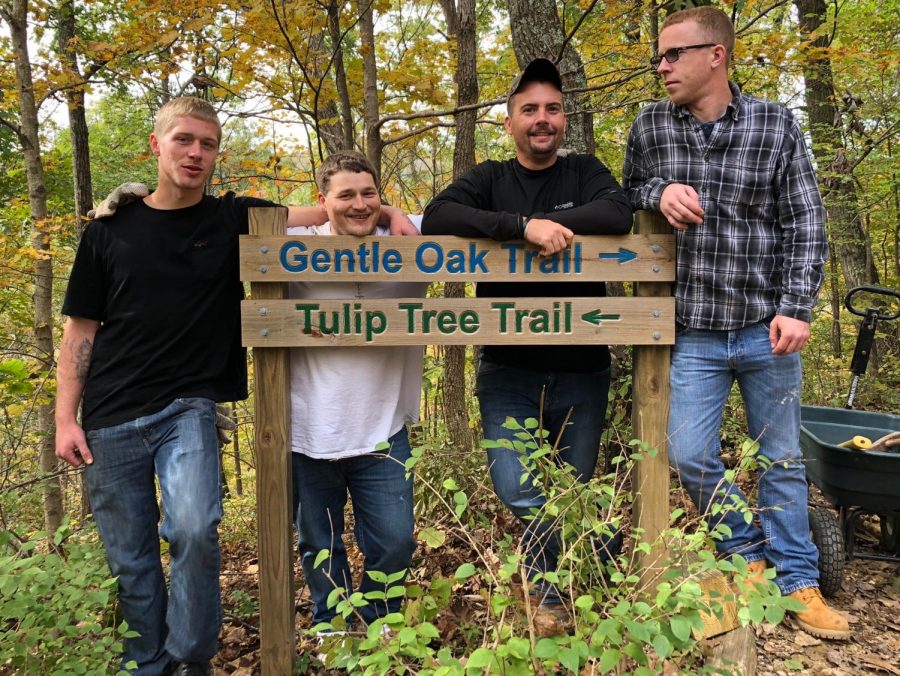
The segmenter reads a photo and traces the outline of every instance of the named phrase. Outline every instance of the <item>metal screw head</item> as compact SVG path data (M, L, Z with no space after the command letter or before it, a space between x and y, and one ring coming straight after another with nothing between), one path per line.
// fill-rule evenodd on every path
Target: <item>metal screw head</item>
M268 310L266 307L263 307L259 308L259 314L262 316L267 316L268 314Z
M653 309L651 315L655 318L659 318L661 315L661 311L658 309Z
M651 268L654 273L659 273L661 268L657 265L653 265L652 268Z
M264 245L260 247L260 253L264 254L268 253L268 247Z
M661 333L659 332L653 332L652 335L653 340L657 340L657 341L661 339Z
M269 332L268 333L268 329L264 328L260 330L260 335L263 337L267 337Z
M658 244L652 244L650 248L653 253L660 253L662 247Z
M261 274L262 273L264 274L268 272L268 268L266 265L262 265L259 269Z

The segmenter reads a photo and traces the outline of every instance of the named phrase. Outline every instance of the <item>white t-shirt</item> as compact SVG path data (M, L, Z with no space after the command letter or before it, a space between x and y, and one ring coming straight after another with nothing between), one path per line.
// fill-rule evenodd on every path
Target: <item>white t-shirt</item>
M291 349L292 450L314 458L337 459L373 452L377 444L386 441L406 424L416 422L419 418L424 346L361 346L357 347L304 347ZM420 298L425 296L428 284L415 282L290 282L287 288L291 299L399 298ZM331 235L330 223L321 226L288 228L287 234L294 236ZM389 235L389 229L378 227L375 235Z

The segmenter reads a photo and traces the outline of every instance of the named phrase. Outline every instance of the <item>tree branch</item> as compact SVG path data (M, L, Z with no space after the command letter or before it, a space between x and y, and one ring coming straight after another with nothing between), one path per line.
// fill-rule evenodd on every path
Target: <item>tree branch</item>
M555 63L559 63L567 46L588 16L597 4L598 0L592 0L592 1L588 8L584 11L575 24L572 29L564 39L560 47L557 55L553 62Z

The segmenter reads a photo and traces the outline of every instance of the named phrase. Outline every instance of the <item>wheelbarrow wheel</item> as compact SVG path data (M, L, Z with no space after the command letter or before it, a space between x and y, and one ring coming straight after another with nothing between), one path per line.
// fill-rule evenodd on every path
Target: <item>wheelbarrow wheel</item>
M900 555L900 515L883 515L879 515L881 527L881 544L884 549L891 553Z
M819 588L826 597L833 597L841 588L845 559L844 539L836 517L830 510L822 508L809 508L809 523L811 539L819 551Z

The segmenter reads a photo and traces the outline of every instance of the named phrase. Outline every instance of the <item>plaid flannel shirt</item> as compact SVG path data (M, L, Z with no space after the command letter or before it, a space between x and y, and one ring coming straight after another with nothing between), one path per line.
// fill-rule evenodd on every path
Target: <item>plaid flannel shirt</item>
M676 233L677 270L676 301L678 322L690 328L731 331L779 314L809 322L815 300L822 283L827 244L824 226L824 209L803 135L793 115L781 105L746 96L731 83L733 98L724 116L717 121L707 142L699 123L687 109L664 99L640 111L629 135L623 171L623 185L635 209L659 210L662 191L671 183L689 184L697 191L705 215L701 224Z

